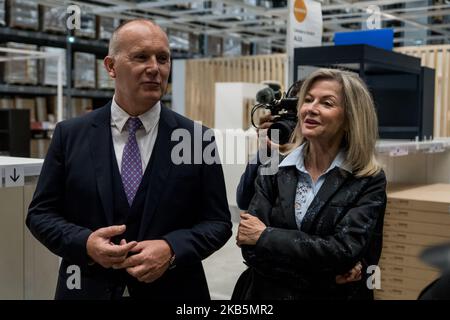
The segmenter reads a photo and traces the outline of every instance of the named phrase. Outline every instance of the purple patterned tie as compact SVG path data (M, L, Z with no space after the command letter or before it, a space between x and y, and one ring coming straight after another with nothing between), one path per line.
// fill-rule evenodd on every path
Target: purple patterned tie
M136 138L136 131L143 125L139 118L130 117L126 124L128 128L129 136L123 152L121 168L121 175L124 188L127 198L128 202L131 207L142 178L142 166L140 153Z

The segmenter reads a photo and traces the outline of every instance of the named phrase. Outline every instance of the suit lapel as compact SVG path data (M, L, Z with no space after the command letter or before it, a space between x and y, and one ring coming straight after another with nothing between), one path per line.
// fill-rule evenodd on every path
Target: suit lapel
M286 221L288 227L295 229L297 229L295 218L295 212L294 205L298 180L297 170L295 166L290 167L280 168L277 179L279 194L280 203L282 208L282 213L284 216L284 221Z
M171 111L167 109L162 104L157 136L152 153L150 164L152 165L150 174L150 178L145 201L143 214L138 236L138 240L142 240L148 227L149 226L157 208L163 191L167 183L167 179L172 168L171 151L176 141L171 141L171 134L177 123Z
M345 181L349 173L337 167L330 171L318 193L314 198L307 211L301 225L301 230L305 232L309 231L314 221L318 214L322 209L327 202L339 189Z
M108 226L113 224L113 210L112 187L111 154L110 150L112 141L111 134L111 107L110 109L111 103L109 103L101 108L93 119L90 131L90 149L92 160L94 165L97 188L106 217Z

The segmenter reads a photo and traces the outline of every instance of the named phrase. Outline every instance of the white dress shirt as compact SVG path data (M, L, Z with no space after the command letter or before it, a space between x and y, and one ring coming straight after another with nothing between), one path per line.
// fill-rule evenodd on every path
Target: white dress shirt
M140 151L142 166L142 172L144 173L150 159L157 135L160 116L161 106L159 100L153 107L143 114L139 115L138 117L141 121L143 125L141 128L136 131L136 137L138 146ZM129 134L125 125L130 115L125 111L115 102L115 98L113 97L111 108L111 130L114 148L119 171L121 171L121 167L123 151L128 139Z
M314 182L311 177L304 164L304 153L303 155L304 144L303 144L291 152L279 165L279 167L295 166L297 168L298 176L298 182L296 190L296 196L294 202L295 214L295 218L298 229L300 229L307 210L320 189L325 181L329 172L336 167L338 167L351 173L352 171L351 167L345 163L346 153L342 150L340 150L327 170Z

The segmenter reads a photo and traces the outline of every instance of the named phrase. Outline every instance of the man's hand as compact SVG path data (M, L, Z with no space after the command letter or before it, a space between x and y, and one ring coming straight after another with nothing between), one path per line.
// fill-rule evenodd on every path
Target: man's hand
M112 266L117 269L126 268L128 273L142 282L150 283L162 276L169 267L171 258L173 254L172 250L165 240L147 240L138 243L135 247L130 250L130 252L137 253L127 258L123 263Z
M128 244L123 238L118 246L110 241L112 237L122 234L126 229L125 225L107 227L98 229L92 233L88 238L86 246L87 252L93 261L105 268L109 268L115 264L122 263L126 258L129 251L138 244L135 240L129 243Z
M241 220L238 228L238 232L236 238L236 243L239 247L242 245L255 245L263 231L266 229L266 225L260 220L256 217L245 212L241 212L240 216Z
M339 284L344 284L350 282L357 281L361 280L362 276L361 273L362 269L362 265L359 261L350 271L343 275L340 275L336 276L336 283Z

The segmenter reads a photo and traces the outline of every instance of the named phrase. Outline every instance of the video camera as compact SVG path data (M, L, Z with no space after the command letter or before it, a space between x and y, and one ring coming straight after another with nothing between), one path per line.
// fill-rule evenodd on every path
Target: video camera
M262 107L268 109L271 113L271 115L275 116L274 123L268 128L268 136L271 141L278 144L286 144L289 140L298 120L297 115L297 111L298 97L286 97L286 94L281 93L281 86L277 84L271 83L265 88L264 88L257 92L256 99L258 103L252 108L251 117L252 124L256 129L257 127L254 123L253 117L255 112ZM277 140L273 134L274 130L278 130L278 138Z

